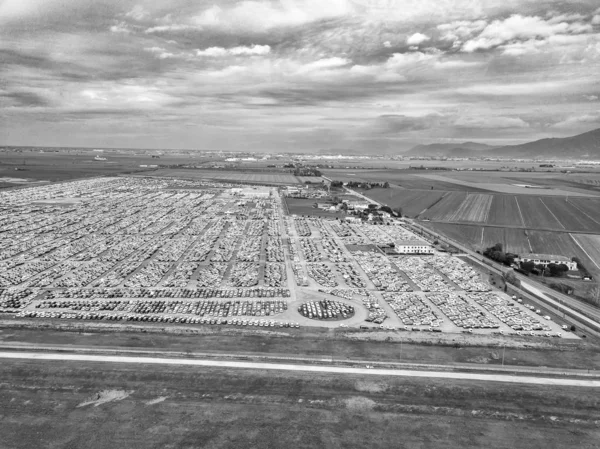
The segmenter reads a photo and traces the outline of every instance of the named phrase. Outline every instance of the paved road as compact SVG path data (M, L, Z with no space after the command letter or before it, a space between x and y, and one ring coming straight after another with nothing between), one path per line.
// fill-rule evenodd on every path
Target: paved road
M322 373L380 376L436 378L462 380L483 381L552 386L566 386L596 388L600 388L600 380L567 379L563 378L523 377L499 374L485 374L446 372L385 369L371 368L360 368L333 366L288 364L234 361L205 360L174 358L111 356L99 355L39 353L33 352L0 352L0 359L36 360L41 361L64 361L110 363L143 364L175 365L205 367L291 371Z

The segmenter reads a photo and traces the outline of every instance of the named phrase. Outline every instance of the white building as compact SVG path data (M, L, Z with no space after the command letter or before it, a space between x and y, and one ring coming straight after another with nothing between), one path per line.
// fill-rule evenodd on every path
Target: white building
M408 240L399 241L395 243L395 251L400 254L433 254L433 249L431 245L424 241L416 239Z
M557 255L541 254L528 254L520 257L520 262L532 262L537 265L542 265L546 266L550 264L563 264L567 266L571 271L577 270L577 263L564 256Z

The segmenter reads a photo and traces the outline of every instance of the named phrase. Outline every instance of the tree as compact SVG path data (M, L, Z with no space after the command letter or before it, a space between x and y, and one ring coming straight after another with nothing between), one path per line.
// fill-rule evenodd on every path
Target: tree
M592 300L592 304L596 306L600 306L600 286L596 285L598 286L596 286L590 290L590 299Z
M502 273L503 280L504 278L505 283L513 285L517 287L518 289L520 286L520 281L512 271L506 271Z
M526 261L528 262L521 262L520 265L521 269L529 273L531 273L535 268L535 263L531 261Z
M389 188L390 186L389 182L386 181L383 185L383 188Z
M375 204L369 204L368 207L369 210L374 211L376 209L377 209L378 206Z

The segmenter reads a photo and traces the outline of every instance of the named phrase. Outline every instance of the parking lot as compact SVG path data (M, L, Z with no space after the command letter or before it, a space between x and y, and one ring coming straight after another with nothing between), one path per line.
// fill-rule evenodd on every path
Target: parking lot
M431 256L387 255L377 248L415 237L402 226L379 226L367 223L347 223L333 218L285 216L278 189L234 189L228 183L152 178L118 177L85 180L0 191L0 310L21 316L69 319L179 322L203 324L238 324L233 317L277 316L277 325L289 323L316 326L347 326L415 331L519 334L555 337L563 329L538 311L493 290L475 269L462 260L438 253ZM313 318L320 315L337 314L335 320Z

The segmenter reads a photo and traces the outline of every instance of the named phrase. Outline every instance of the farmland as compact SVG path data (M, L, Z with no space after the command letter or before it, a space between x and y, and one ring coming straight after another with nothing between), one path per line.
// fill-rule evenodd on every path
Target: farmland
M454 216L456 212L467 197L467 194L463 192L452 192L442 198L442 200L438 202L424 212L421 216L423 218L427 218L434 221L451 221L450 218Z
M592 263L586 264L586 268L600 278L600 235L576 234L572 234L572 236L579 245L581 250L588 256Z
M484 222L486 221L488 216L493 197L491 195L477 194L468 194L464 201L463 201L453 214L448 215L447 221Z
M494 195L492 203L487 219L486 224L516 226L523 226L523 224L519 207L516 201L516 197L511 195Z
M266 172L249 171L249 172L230 170L232 171L224 170L186 169L160 169L152 172L152 176L160 176L176 178L200 180L204 179L211 180L216 180L225 182L259 184L263 183L268 184L290 184L299 183L298 178L290 173ZM313 178L315 181L319 178Z
M411 190L399 188L392 186L387 189L379 188L375 188L367 190L357 190L376 201L394 208L401 207L403 215L413 217L418 215L437 201L444 196L445 192L434 190Z

